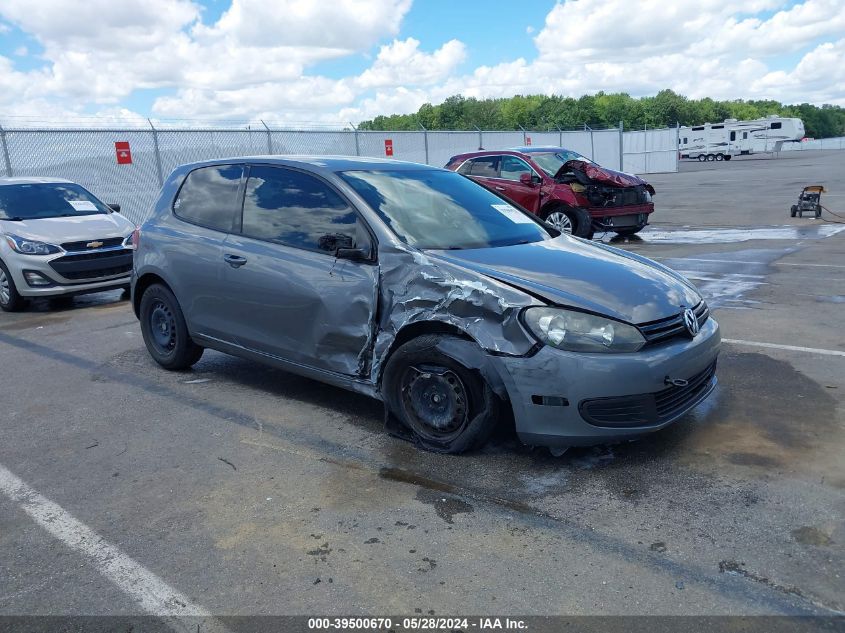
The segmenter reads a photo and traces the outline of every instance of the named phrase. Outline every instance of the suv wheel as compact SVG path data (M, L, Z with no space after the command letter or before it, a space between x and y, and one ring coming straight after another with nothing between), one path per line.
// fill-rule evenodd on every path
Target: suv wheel
M176 298L168 288L158 283L147 288L142 297L140 307L140 322L143 338L149 352L155 361L165 368L172 370L186 369L198 362L203 352L203 348L194 343L189 334L183 314Z
M440 335L425 335L404 344L393 353L385 366L382 390L386 407L413 432L418 443L429 450L448 453L460 453L479 447L485 443L496 426L499 412L499 399L478 372L468 368L436 349L438 343L455 337Z
M569 234L588 239L591 239L593 235L592 224L592 219L586 210L578 208L560 207L561 206L550 209L543 216L544 221L551 225L563 233Z
M26 301L18 292L14 282L5 264L0 261L0 309L9 312L19 311L25 305Z

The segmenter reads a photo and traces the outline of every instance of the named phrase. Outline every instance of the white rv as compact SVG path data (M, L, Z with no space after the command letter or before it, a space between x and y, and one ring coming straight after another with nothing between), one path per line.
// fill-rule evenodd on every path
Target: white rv
M735 119L727 119L722 123L679 128L679 152L681 157L702 160L730 160L734 155L764 152L779 152L785 142L799 142L804 136L804 125L800 118L788 118L772 115L765 118L749 121L739 121Z

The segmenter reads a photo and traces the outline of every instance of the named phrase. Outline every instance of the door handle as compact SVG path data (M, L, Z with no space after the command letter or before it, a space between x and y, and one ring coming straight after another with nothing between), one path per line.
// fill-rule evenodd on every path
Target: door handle
M226 254L223 258L225 262L234 268L238 268L243 265L247 263L247 259L241 256L230 254Z
M502 191L500 192L506 191L506 189L505 187L497 186L494 188L498 191Z

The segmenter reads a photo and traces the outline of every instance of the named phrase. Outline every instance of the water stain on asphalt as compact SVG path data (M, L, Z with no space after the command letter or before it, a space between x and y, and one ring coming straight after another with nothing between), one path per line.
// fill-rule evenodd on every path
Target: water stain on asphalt
M822 546L828 546L834 543L831 537L823 531L813 526L802 526L791 531L792 537L798 542L805 545Z
M474 507L468 503L456 497L440 494L435 491L424 488L419 488L416 494L416 499L422 503L433 506L437 515L447 523L452 525L454 522L453 517L457 514L474 512Z
M793 241L801 239L821 239L835 235L845 230L845 226L824 225L755 227L740 228L722 227L707 230L695 229L662 230L658 229L647 229L639 233L645 242L685 243L697 244L708 243L732 243L756 240L788 240Z

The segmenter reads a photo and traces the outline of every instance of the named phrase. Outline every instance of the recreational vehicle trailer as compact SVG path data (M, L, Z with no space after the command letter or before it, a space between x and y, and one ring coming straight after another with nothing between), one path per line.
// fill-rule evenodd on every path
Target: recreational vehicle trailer
M800 141L804 136L804 125L800 118L788 118L772 115L765 118L748 121L739 121L735 119L727 119L721 123L714 124L706 123L699 126L679 127L679 151L681 157L701 160L730 160L734 155L764 152L777 152L781 150L783 143Z

